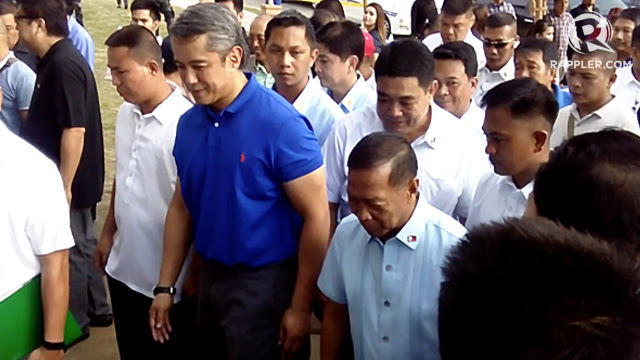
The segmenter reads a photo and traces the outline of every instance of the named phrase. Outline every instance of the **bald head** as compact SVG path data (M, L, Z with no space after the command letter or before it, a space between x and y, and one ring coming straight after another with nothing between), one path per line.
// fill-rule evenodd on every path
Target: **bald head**
M265 38L265 33L268 22L273 18L273 15L267 14L260 14L255 18L251 24L249 34L249 44L251 52L255 55L257 62L263 63L265 58L264 54Z

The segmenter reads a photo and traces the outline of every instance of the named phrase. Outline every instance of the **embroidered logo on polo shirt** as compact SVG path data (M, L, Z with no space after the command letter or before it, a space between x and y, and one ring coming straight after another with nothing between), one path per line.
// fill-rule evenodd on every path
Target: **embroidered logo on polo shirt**
M407 237L407 241L410 243L416 242L417 240L417 236L413 235L410 235Z
M244 153L241 153L240 160L241 163L244 163L245 161L245 157Z

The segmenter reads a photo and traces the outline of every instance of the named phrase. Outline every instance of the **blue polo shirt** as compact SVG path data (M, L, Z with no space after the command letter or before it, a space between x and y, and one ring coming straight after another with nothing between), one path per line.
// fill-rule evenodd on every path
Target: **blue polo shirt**
M562 88L556 84L551 84L556 99L559 105L559 109L561 109L572 104L573 103L572 98L570 93Z
M296 255L303 221L291 204L284 189L283 184L308 174L322 166L321 152L309 121L281 97L271 90L259 85L252 74L246 74L248 83L234 101L218 114L210 106L196 105L181 117L177 129L174 152L183 197L193 220L195 250L206 260L215 260L228 266L241 265L256 267L279 262Z

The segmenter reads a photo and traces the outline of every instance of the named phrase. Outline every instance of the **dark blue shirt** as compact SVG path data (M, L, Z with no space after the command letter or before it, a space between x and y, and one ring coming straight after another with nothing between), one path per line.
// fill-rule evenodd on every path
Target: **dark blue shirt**
M287 197L283 184L306 175L322 166L321 152L309 121L295 110L288 102L271 90L259 85L252 74L247 74L248 82L236 99L225 109L218 114L209 106L197 105L183 115L178 124L174 152L183 197L193 220L195 250L206 260L214 260L229 266L237 264L256 267L279 262L296 255L303 221Z
M551 84L556 99L559 105L559 109L561 109L572 104L572 98L570 93L569 92L562 89L556 84Z

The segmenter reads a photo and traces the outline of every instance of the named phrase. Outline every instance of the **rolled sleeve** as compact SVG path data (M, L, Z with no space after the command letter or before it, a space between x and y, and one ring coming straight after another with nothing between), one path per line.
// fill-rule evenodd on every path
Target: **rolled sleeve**
M340 135L341 133L337 127L329 135L322 149L325 166L327 185L328 200L330 203L339 204L341 203L341 194L342 188L347 180L343 165L344 161L344 142Z
M341 263L340 261L341 257L339 234L337 231L330 245L329 250L324 262L318 281L318 286L324 295L334 302L341 304L347 304L347 299L342 271Z
M309 123L306 118L295 118L283 123L276 144L277 148L275 152L275 157L276 173L280 181L284 183L294 180L315 171L323 165L323 160L318 143Z

